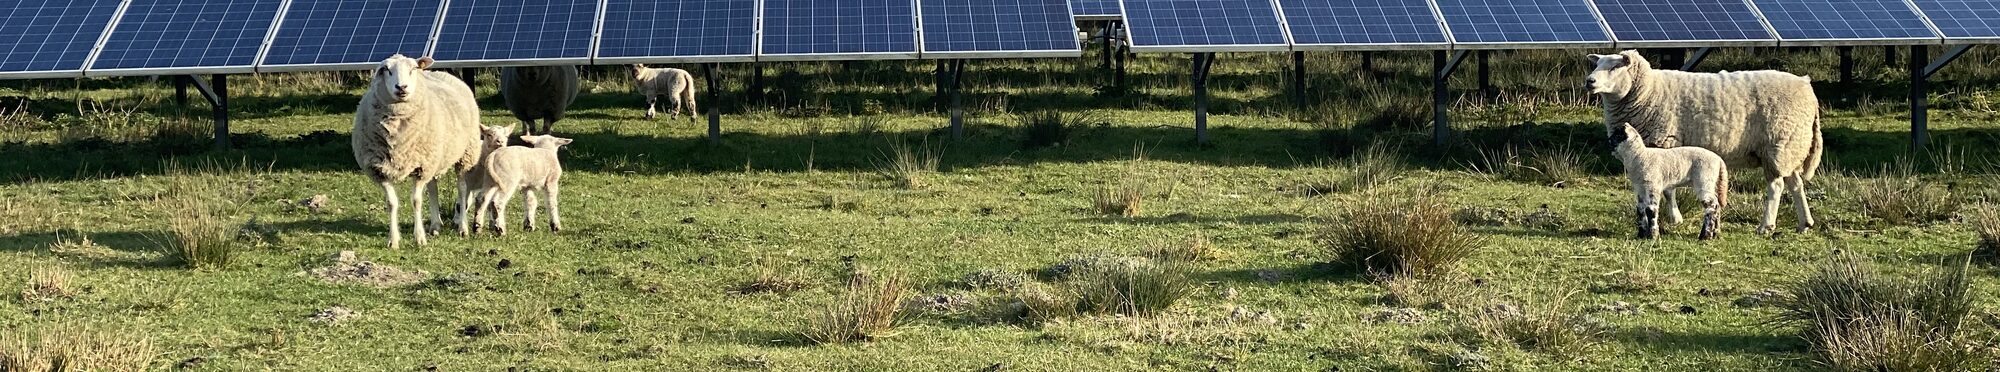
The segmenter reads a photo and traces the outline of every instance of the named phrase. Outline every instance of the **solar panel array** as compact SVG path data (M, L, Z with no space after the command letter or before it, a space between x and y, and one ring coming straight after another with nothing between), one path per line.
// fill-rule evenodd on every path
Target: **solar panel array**
M1081 20L1113 20L1118 19L1122 16L1120 0L1069 0L1073 13L1074 19Z
M1513 44L1536 44L1552 47L1610 47L1612 41L1594 14L1589 0L1435 0L1446 23L1451 26L1451 34L1457 45L1463 48L1509 47Z
M1134 51L1278 51L1288 49L1288 40L1271 2L1267 0L1123 0L1125 19Z
M1442 24L1437 19L1428 1L1422 0L1290 0L1282 2L1283 15L1295 44L1300 50L1313 49L1342 49L1349 48L1386 49L1400 46L1441 48L1449 45Z
M1917 40L1936 39L1937 35L1924 22L1921 16L1902 0L1752 0L1781 38L1795 45L1805 44L1807 40L1829 43L1840 43L1844 40Z
M1946 39L1972 39L1987 40L2000 39L2000 1L1988 0L1910 0L1918 8Z
M434 57L438 67L880 59L1068 57L1081 56L1071 5L1065 0L69 0L0 0L0 79L93 76L232 73L366 69L392 54ZM1099 1L1116 11L1117 0Z

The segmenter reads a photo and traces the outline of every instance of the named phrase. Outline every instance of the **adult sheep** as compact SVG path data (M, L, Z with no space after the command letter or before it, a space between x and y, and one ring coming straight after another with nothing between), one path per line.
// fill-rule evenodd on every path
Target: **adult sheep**
M553 124L563 118L565 111L577 97L579 86L578 70L573 66L535 66L531 67L505 67L500 70L501 92L508 109L523 124L525 132L546 134L551 133ZM543 122L538 131L535 124L538 119Z
M374 70L371 84L358 105L351 141L354 156L361 169L384 190L388 207L391 249L398 248L401 240L398 218L400 207L394 184L412 178L415 183L411 192L411 201L416 210L412 228L417 245L427 244L427 236L443 225L437 201L437 177L448 171L459 173L460 185L459 211L462 219L469 203L464 174L473 168L479 160L479 113L471 89L460 80L448 74L426 70L434 60L428 57L413 59L397 54L386 59ZM430 229L426 230L424 209L427 195Z
M1596 66L1586 79L1588 88L1603 104L1607 134L1620 135L1618 124L1628 122L1636 127L1650 147L1698 146L1719 154L1730 167L1761 167L1768 186L1759 234L1768 234L1774 229L1780 201L1786 191L1791 192L1798 220L1798 231L1803 232L1814 226L1803 185L1815 175L1823 153L1818 102L1809 78L1778 71L1753 71L1698 73L1654 69L1638 52L1627 50L1617 54L1588 56ZM1669 208L1666 222L1675 224L1682 218L1670 193L1663 201Z

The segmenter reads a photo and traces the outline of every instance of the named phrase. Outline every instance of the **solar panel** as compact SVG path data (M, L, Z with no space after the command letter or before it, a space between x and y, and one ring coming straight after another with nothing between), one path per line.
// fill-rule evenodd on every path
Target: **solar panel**
M942 57L1072 57L1081 55L1074 21L1067 0L920 0L923 30L923 51L926 58L935 55Z
M1133 52L1215 52L1238 51L1289 51L1289 43L1271 2L1267 0L1123 0L1124 17Z
M1661 47L1696 46L1775 45L1775 40L1763 25L1754 11L1742 0L1595 0L1595 4L1613 33L1620 47L1635 46L1657 46Z
M1080 20L1113 20L1121 18L1121 3L1117 0L1069 0L1075 19Z
M259 67L259 71L291 71L366 68L393 54L423 56L435 25L441 0L292 0Z
M73 1L61 0L23 0L13 2L8 11L0 15L0 35L10 35L16 37L0 38L0 75L19 75L26 77L78 76L90 52L95 46L120 4L118 0Z
M598 0L449 0L432 54L440 67L491 65L493 61L509 60L515 64L530 61L534 64L588 63L597 14Z
M1457 47L1464 49L1506 48L1510 49L1537 48L1610 47L1611 40L1591 10L1589 0L1436 0L1439 10L1447 24Z
M1301 50L1376 49L1443 49L1450 45L1428 2L1423 0L1280 0L1295 49Z
M1900 0L1752 0L1785 45L1807 45L1906 44L1910 41L1927 39L1935 41L1938 37L1908 4Z
M915 58L918 52L914 2L907 0L764 0L764 6L760 60L897 59Z
M1948 42L1967 42L1971 41L1988 42L2000 41L2000 1L1988 0L1911 0L1943 35Z
M282 2L278 0L132 0L86 73L90 75L121 75L156 74L169 69L184 73L231 73L250 72Z
M752 60L754 52L756 0L688 0L666 1L632 0L609 0L596 57L599 63L676 63L699 62L736 62Z

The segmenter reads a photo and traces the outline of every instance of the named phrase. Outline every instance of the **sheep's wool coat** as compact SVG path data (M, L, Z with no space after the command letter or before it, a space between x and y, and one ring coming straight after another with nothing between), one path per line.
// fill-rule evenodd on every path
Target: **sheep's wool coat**
M356 161L368 176L376 182L400 182L414 175L421 179L434 179L445 172L462 173L470 171L480 159L479 136L479 113L471 89L460 80L446 73L418 69L412 73L423 81L414 85L412 95L423 95L422 99L394 102L385 97L394 93L371 88L364 94L358 107L352 135L352 145Z
M577 69L573 66L537 66L535 67L511 67L503 68L500 73L501 89L507 107L518 120L531 123L537 120L559 121L563 118L565 110L573 103L578 94L579 82Z
M1622 96L1607 94L1602 96L1607 132L1617 133L1616 125L1629 122L1636 127L1650 147L1663 148L1694 146L1712 150L1733 167L1764 167L1767 179L1796 175L1809 180L1816 172L1823 150L1819 122L1819 104L1808 78L1779 71L1755 71L1700 73L1652 69L1649 63L1635 51L1620 52L1627 60L1631 69L1629 87Z

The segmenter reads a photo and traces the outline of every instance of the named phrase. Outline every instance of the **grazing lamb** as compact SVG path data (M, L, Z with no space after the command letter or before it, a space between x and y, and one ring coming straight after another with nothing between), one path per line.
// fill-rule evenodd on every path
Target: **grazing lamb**
M1775 227L1780 200L1787 190L1791 193L1798 219L1797 231L1804 232L1814 225L1805 194L1805 185L1815 174L1824 152L1820 123L1820 109L1809 78L1778 71L1753 71L1708 73L1656 70L1638 53L1628 50L1617 54L1588 56L1596 66L1585 81L1604 107L1606 131L1616 139L1617 123L1639 123L1637 129L1649 146L1664 148L1691 146L1712 150L1734 167L1762 167L1768 189L1758 234L1769 234ZM1671 223L1682 219L1671 194L1666 195L1667 220Z
M514 125L502 126L489 125L481 127L480 138L480 160L476 164L473 169L463 175L465 188L462 192L472 197L470 204L478 208L483 208L487 206L483 197L484 191L491 187L492 183L488 178L484 160L490 157L491 153L499 149L507 146L514 129ZM478 221L475 221L474 211L467 209L459 209L456 221L459 225L462 236L478 230Z
M480 221L490 221L492 229L497 235L505 235L505 208L516 193L525 190L530 191L527 195L524 229L532 231L538 207L538 202L533 192L540 191L548 200L551 232L561 231L561 221L559 207L559 182L562 170L557 154L558 147L572 143L571 139L542 135L521 136L533 147L513 146L505 147L495 151L484 162L488 179L493 182L484 192L483 198L487 204L478 209ZM492 210L493 216L491 220L485 219L488 209Z
M449 74L424 70L434 61L430 58L412 59L399 54L385 59L375 70L370 87L362 97L358 106L351 138L352 151L358 164L368 176L383 188L388 206L391 248L399 248L401 237L398 228L399 201L393 185L406 179L415 179L410 199L416 208L413 230L417 245L427 244L427 236L443 226L437 199L436 177L448 171L460 173L460 211L469 205L464 174L475 166L479 159L478 140L479 112L470 87ZM430 230L424 228L426 194L428 198Z
M696 107L695 98L694 81L690 73L682 69L670 68L649 68L640 63L633 66L637 88L645 97L648 108L645 118L652 119L656 116L656 97L664 95L668 98L669 115L677 115L684 110L692 123L698 111Z
M574 101L578 94L579 84L578 72L575 66L536 66L532 67L505 67L500 70L501 93L510 112L525 125L523 130L530 134L538 133L550 134L554 123L563 119L565 111ZM537 119L543 123L539 130L535 126Z
M1699 239L1706 240L1716 238L1720 231L1720 213L1726 202L1728 193L1727 166L1721 157L1713 152L1699 147L1687 146L1671 148L1648 148L1639 132L1628 124L1621 123L1622 132L1621 141L1614 144L1614 154L1621 162L1637 199L1636 215L1638 238L1645 239L1657 238L1659 231L1659 211L1662 196L1682 187L1691 189L1704 208Z

